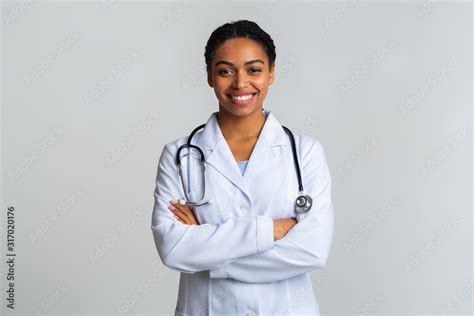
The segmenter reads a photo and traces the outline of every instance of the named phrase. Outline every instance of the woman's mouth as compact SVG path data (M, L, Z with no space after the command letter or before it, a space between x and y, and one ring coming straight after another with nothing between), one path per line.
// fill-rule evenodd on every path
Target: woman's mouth
M256 93L251 93L253 94L241 95L238 96L234 95L227 95L230 99L233 104L240 105L242 106L247 105L254 101Z

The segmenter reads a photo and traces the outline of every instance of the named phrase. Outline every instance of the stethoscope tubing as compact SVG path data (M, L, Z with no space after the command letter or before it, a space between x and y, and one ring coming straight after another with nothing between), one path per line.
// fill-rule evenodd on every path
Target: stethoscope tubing
M203 152L199 146L193 145L191 143L192 138L196 132L203 128L206 124L204 123L195 128L188 137L187 142L179 147L176 154L176 164L178 169L180 180L186 200L186 204L196 206L200 206L209 202L204 200L206 188L205 185L205 157ZM180 154L184 148L191 148L195 149L199 152L202 177L202 181L203 193L200 200L192 202L189 198L184 183L182 172L182 168ZM302 213L306 212L312 207L312 200L310 196L304 195L304 191L302 177L298 159L294 136L290 129L282 125L282 127L289 137L291 145L292 154L298 181L298 189L299 195L295 201L295 208L297 212Z

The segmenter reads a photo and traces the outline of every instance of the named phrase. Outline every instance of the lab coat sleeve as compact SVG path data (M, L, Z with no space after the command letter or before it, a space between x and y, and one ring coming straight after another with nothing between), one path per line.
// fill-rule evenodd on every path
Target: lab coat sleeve
M230 278L245 282L253 283L274 282L309 272L316 269L322 269L325 265L328 258L333 237L334 213L331 195L331 178L323 149L319 141L315 140L309 151L305 156L303 160L302 174L306 193L313 197L313 207L306 213L298 214L297 223L287 234L284 238L276 241L274 247L264 252L236 259L229 263L210 271L210 278Z
M175 154L168 143L164 148L159 160L154 195L154 204L151 227L156 247L163 264L168 267L181 272L190 273L214 269L238 257L242 257L266 251L274 246L273 222L271 218L266 216L258 216L251 218L231 218L222 223L216 224L186 225L175 219L168 207L170 200L182 197L184 193L181 186L175 160Z

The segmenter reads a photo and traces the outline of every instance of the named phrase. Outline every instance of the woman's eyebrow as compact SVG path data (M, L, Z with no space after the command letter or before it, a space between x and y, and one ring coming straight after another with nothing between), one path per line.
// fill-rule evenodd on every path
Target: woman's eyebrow
M245 62L245 65L251 64L259 62L260 63L265 64L262 60L258 59L254 59L256 60L253 60ZM222 60L224 61L220 61L215 64L215 66L219 65L220 64L226 64L232 66L234 66L234 64L230 62L226 61Z

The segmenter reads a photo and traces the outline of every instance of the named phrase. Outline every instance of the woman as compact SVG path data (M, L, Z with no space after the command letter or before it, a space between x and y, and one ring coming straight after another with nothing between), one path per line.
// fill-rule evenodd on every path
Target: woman
M289 137L271 111L263 110L263 103L274 77L275 63L275 47L270 36L255 23L246 20L223 24L210 35L205 51L209 87L213 88L219 104L219 112L212 113L203 129L193 136L191 143L201 148L205 158L205 196L208 203L198 206L182 205L176 201L185 198L185 190L191 201L199 200L203 193L201 168L190 162L199 158L197 150L182 150L183 177L188 179L187 187L181 184L176 163L176 154L179 147L187 142L188 136L182 137L165 145L159 161L156 181L155 200L151 226L159 255L164 265L180 272L179 292L175 315L319 315L319 306L314 295L309 272L324 267L329 254L333 234L334 214L331 196L331 179L323 149L319 141L307 135L293 133L305 192L313 198L312 208L304 214L295 212L295 200L299 195L299 187Z

